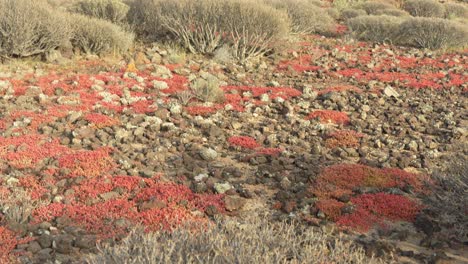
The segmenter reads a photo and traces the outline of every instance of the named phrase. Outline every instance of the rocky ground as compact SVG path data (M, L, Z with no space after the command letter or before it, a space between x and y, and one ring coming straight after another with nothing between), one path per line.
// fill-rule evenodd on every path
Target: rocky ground
M55 260L65 263L79 260L79 256L96 250L96 241L122 236L125 229L136 223L143 223L150 228L172 228L182 219L202 221L217 214L236 216L269 212L272 219L296 219L308 225L330 228L334 226L356 238L370 254L381 256L395 255L400 263L467 263L466 200L462 198L460 204L440 203L449 193L431 175L444 173L458 159L463 166L467 158L468 56L462 52L445 54L309 36L290 44L290 49L270 57L240 65L232 62L220 53L210 59L182 55L170 49L156 46L142 49L135 54L134 63L122 65L90 57L75 63L41 64L34 67L4 68L0 74L0 193L2 200L0 218L0 238L10 238L10 244L1 245L0 263L16 255L22 263L42 263ZM226 94L224 100L213 103L201 102L190 93L190 85L219 83ZM369 211L380 216L374 222L360 223ZM363 205L366 200L376 204L382 198L381 211Z

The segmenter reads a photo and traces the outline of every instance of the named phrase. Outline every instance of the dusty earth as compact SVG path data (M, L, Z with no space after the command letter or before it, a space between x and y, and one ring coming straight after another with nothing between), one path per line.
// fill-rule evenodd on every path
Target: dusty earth
M430 175L444 170L455 159L467 162L468 56L464 52L440 53L309 36L292 43L283 53L242 65L226 61L220 53L210 59L193 56L184 57L169 49L157 46L145 48L135 53L135 63L124 64L88 57L78 61L15 67L5 65L0 73L0 203L0 264L18 259L21 263L79 262L81 255L97 251L95 243L121 237L137 222L151 230L172 228L186 220L203 222L217 214L236 216L269 212L273 221L295 219L305 224L325 228L335 228L352 236L371 254L378 256L395 256L398 263L467 263L466 204L454 210L462 213L453 219L440 218L450 210L435 200L446 193ZM204 103L189 95L190 82L220 82L226 99L218 103Z

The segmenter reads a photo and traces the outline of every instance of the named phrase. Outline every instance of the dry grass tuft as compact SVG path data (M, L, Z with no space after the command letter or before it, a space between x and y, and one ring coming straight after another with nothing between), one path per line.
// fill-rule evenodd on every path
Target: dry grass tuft
M444 6L437 1L435 0L406 0L404 3L402 8L413 16L418 17L444 17Z
M82 0L74 4L75 5L69 9L74 12L93 17L110 21L114 23L122 23L126 17L129 10L129 6L124 3L120 0Z
M241 223L234 220L219 221L214 225L201 232L190 232L184 229L177 229L173 233L161 232L145 234L142 230L135 230L117 246L105 246L101 248L99 254L87 257L86 262L92 264L102 263L125 264L140 263L144 264L148 263L385 263L381 261L366 257L363 249L341 236L334 236L330 233L315 230L294 224L282 223L272 223L264 218L257 217Z

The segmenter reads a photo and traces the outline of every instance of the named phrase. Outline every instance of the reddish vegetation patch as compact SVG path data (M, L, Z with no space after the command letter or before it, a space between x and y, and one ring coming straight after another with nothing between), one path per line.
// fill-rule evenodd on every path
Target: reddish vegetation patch
M362 89L352 85L338 85L340 86L335 86L329 87L318 92L319 95L325 94L333 92L338 92L353 91L357 93L361 93L362 91Z
M277 148L261 148L256 151L256 154L262 155L273 156L278 156L282 151L283 153L283 149Z
M419 204L404 196L384 193L384 191L390 188L412 188L415 193L425 193L427 190L426 185L429 184L429 179L426 175L422 175L410 173L397 169L381 169L355 164L340 164L328 167L323 170L316 180L312 189L313 194L320 199L316 204L317 209L321 210L329 219L336 221L339 225L365 232L375 224L381 224L385 221L412 221L421 208ZM374 194L367 194L357 195L351 198L350 203L355 206L355 210L350 215L343 215L340 210L345 205L337 200L341 198L354 195L356 189L365 187L375 188L381 192Z
M83 176L89 178L96 177L107 173L111 170L116 166L112 158L109 154L110 150L109 148L102 148L97 150L91 151L83 150L77 151L63 155L58 158L59 165L60 167L69 170L66 174L67 177L76 177Z
M355 147L353 148L359 147L360 143L359 144L360 138L361 138L365 136L364 134L351 130L340 130L329 134L328 139L326 139L326 146L330 148L343 147Z
M75 195L67 196L69 203L65 204L52 204L36 209L33 214L34 222L51 221L60 217L65 217L69 219L71 225L76 225L102 237L112 237L125 233L127 229L136 224L143 224L150 230L164 229L169 230L187 221L202 223L206 223L203 213L207 207L213 206L220 212L224 211L223 195L201 195L193 193L188 187L174 183L160 182L157 178L149 179L133 176L117 176L113 177L103 177L84 180L73 187ZM193 214L198 210L201 214Z
M19 239L14 232L2 226L0 226L0 263L11 263L11 262L13 258L12 252L15 248L17 245L27 243L32 239L28 238Z
M206 116L208 115L216 112L216 108L212 107L202 106L188 106L190 107L186 107L186 111L191 115L196 116L194 115Z
M256 141L254 138L246 136L233 136L229 138L228 141L231 146L237 146L242 147L248 149L254 149L260 147L260 146Z
M337 220L337 224L345 228L351 228L362 232L366 232L376 224L383 225L385 221L403 221L412 222L423 207L419 204L404 196L384 193L377 193L375 194L366 194L360 195L351 199L351 203L356 206L356 210L352 214L340 216Z
M116 125L120 123L121 122L117 119L110 117L106 115L95 113L89 113L85 115L85 119L89 122L91 123L98 128L101 128Z
M343 112L332 110L318 110L313 112L308 115L307 119L317 119L322 123L326 123L343 124L345 125L349 123L350 120L347 114Z

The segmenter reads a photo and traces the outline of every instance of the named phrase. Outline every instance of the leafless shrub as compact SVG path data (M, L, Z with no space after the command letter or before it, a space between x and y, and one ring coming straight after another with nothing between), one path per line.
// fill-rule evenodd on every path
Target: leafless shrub
M333 3L333 7L341 11L342 10L352 8L358 5L367 1L368 0L334 0Z
M44 1L38 0L0 0L0 55L8 57L26 57L35 55L44 54L57 48L67 42L70 36L70 29L64 18L63 14L59 12L54 12L52 8Z
M466 241L466 237L468 236L468 216L466 213L466 206L468 203L468 159L464 156L456 156L451 158L451 162L447 164L446 168L435 172L433 176L441 190L436 190L431 197L430 204L434 207L436 211L443 211L438 214L438 219L442 226L451 227L452 230L443 230L441 232L450 233L460 241Z
M370 15L368 16L361 16L349 19L347 23L350 28L357 38L365 41L382 42L389 42L393 43L398 42L399 36L399 29L404 19L397 17L382 15L380 16Z
M117 246L105 246L101 248L99 254L88 256L85 261L90 264L105 263L113 264L186 263L304 263L384 263L383 261L366 257L362 248L356 246L342 236L333 236L330 232L318 231L294 224L282 223L272 223L264 218L257 218L242 222L231 220L219 221L207 229L200 232L193 233L183 229L176 230L171 233L165 232L159 232L146 234L140 230L135 230Z
M72 25L73 32L71 40L73 46L86 53L95 54L100 54L114 52L122 52L127 51L133 42L134 36L133 34L110 22L101 19L93 18L77 14L69 15L70 24Z
M401 24L400 29L400 43L404 45L415 46L415 47L433 49L462 47L467 45L468 41L468 29L463 25L453 21L439 18L430 18L418 17L416 18L410 18Z
M108 20L114 23L121 23L126 17L129 10L129 6L119 0L81 0L74 5L71 9L71 11L83 14L89 16L101 19Z
M266 2L278 9L283 10L288 13L291 20L291 28L293 32L298 33L304 33L308 34L315 33L324 33L329 32L333 30L335 26L335 22L333 18L327 13L326 9L322 8L318 6L312 2L312 3L307 0L269 0Z
M193 1L189 0L137 0L131 12L132 21L140 21L150 39L170 33L174 40L178 41L192 53L210 54L219 47L225 44L229 45L235 58L242 61L252 57L262 55L274 49L275 43L287 35L289 28L289 21L286 14L260 2L249 0L228 0L224 1L210 0Z
M468 9L465 4L456 3L452 2L449 2L444 4L445 10L445 18L449 19L458 18L468 18Z
M435 0L406 0L403 5L403 9L409 13L413 16L420 17L443 17L445 12L444 11L444 6Z

